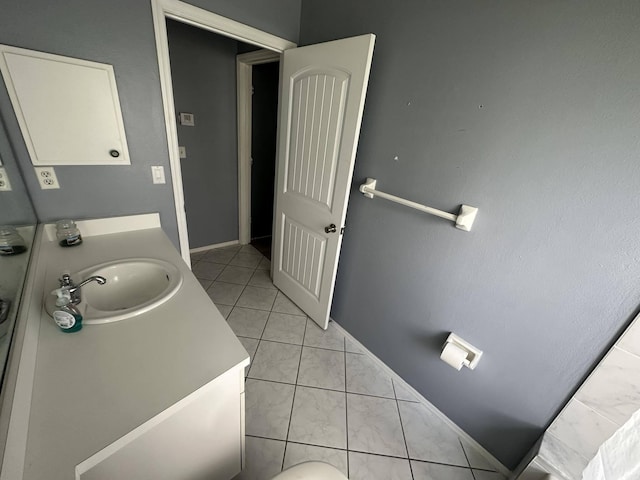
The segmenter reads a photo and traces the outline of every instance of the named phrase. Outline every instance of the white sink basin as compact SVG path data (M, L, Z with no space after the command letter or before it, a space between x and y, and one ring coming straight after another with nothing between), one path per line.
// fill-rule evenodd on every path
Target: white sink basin
M81 288L81 302L78 306L83 316L83 324L97 324L108 323L123 320L150 311L170 299L179 289L183 280L182 275L178 268L171 264L162 260L147 258L137 258L115 261L97 265L83 270L72 275L74 282L78 283L91 276L103 276L107 281L103 286L95 282L91 282ZM50 294L51 298L46 300L47 311L51 314L55 306L55 298Z

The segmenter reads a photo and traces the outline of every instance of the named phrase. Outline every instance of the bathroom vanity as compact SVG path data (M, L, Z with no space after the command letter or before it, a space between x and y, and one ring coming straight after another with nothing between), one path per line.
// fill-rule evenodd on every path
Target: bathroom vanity
M49 226L40 226L35 243L39 250L32 264L17 337L21 347L14 352L15 385L6 447L0 479L50 480L75 479L230 479L242 469L244 442L244 368L249 362L249 356L160 227L157 214L122 218L79 222L84 241L80 246L61 248ZM134 258L158 259L176 266L182 278L182 285L170 298L148 310L112 322L86 325L77 333L62 333L42 306L63 272L75 273L105 262Z

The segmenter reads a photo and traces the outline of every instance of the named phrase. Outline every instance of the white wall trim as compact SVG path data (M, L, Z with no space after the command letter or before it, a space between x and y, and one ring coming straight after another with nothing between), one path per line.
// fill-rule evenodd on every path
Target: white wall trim
M237 124L238 146L238 194L239 240L241 244L248 244L251 240L251 173L252 127L252 75L253 65L264 64L280 60L280 54L264 49L257 51L238 55L236 63L237 67Z
M267 49L278 52L297 47L295 43L255 28L178 0L154 0L163 11L165 16L200 28Z
M394 383L400 384L415 396L417 401L422 404L445 422L457 435L465 440L474 448L491 464L495 467L497 471L508 477L512 472L502 464L477 442L410 385L399 375L386 364L365 347L347 331L334 320L330 318L334 326L349 340L357 346L362 352L373 360L383 370L392 378Z
M184 205L184 196L177 138L177 130L169 56L168 42L166 26L164 1L158 0L152 0L152 11L158 60L164 114L173 190L180 249L181 254L185 262L190 265L188 234L186 216Z
M177 137L177 129L166 25L166 17L171 18L197 27L278 52L295 47L294 43L282 38L267 33L257 29L177 0L152 0L152 11L164 112L175 208L181 254L186 263L190 266L190 258L186 215L184 207L184 196Z
M216 244L207 245L207 246L198 247L190 249L190 253L196 253L210 250L215 249L222 248L230 246L238 245L240 241L236 240L225 242L224 242Z

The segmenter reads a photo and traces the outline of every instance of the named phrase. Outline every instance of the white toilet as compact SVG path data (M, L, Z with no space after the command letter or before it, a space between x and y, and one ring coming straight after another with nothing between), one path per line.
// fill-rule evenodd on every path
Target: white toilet
M283 471L279 474L275 476L272 480L349 480L338 469L327 463L316 461L309 461L291 467Z

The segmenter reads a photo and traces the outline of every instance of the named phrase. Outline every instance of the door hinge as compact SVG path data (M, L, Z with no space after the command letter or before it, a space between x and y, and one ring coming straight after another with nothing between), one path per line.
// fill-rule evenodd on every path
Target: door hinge
M346 228L346 225L344 226L340 229L340 234L341 236L344 232Z

